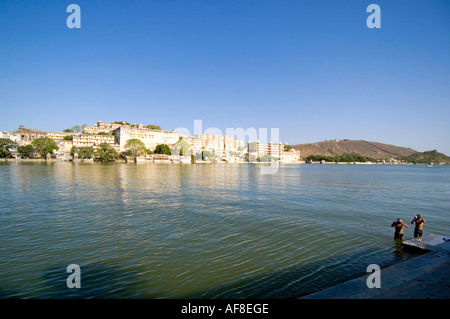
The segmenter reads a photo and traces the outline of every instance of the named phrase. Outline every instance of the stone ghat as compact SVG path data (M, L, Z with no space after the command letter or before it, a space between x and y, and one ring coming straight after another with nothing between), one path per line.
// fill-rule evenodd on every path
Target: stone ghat
M406 241L402 244L407 249L419 250L425 253L411 259L397 263L380 271L381 288L369 288L367 284L367 280L371 273L306 296L301 299L446 299L450 298L450 241L445 241L442 236L429 234L424 236L421 240L414 239Z

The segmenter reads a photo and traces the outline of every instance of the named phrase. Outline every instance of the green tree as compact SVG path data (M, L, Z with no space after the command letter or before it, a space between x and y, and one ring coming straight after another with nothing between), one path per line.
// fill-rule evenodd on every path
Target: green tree
M74 156L76 152L76 155L77 153L79 159L88 159L92 158L94 154L94 150L92 146L88 147L87 146L85 147L72 147L70 155Z
M55 141L47 137L41 137L32 141L31 143L35 149L38 154L43 157L45 155L53 153L54 150L58 150L59 149Z
M63 132L68 133L73 133L74 132L73 129L69 128L68 129L64 129Z
M114 161L119 158L119 154L118 153L110 144L106 143L103 143L99 144L94 154L94 157L97 161L106 162Z
M15 148L19 145L10 139L6 138L0 138L0 158L4 158L12 156L11 155L10 149L13 148Z
M146 128L151 129L157 130L161 130L161 127L158 125L147 125Z
M83 159L89 159L93 158L94 154L94 150L92 146L88 147L88 146L84 147L81 147L79 151L80 151L81 157Z
M357 154L344 154L346 155L338 156L332 156L334 157L319 155L311 155L306 158L306 161L309 162L325 161L328 162L368 162L366 161L376 162L376 159Z
M78 125L76 125L72 127L71 130L76 133L80 133L81 131L81 127Z
M179 140L174 146L172 149L172 154L177 155L186 156L190 156L191 154L191 147L189 143L184 140Z
M154 151L154 154L162 154L171 155L171 151L169 146L165 144L160 144L158 145L157 145Z
M292 146L286 144L284 147L284 151L290 151L292 148Z
M206 160L211 158L212 155L210 151L203 149L201 154L202 156L202 160Z
M79 152L79 148L75 146L74 146L71 148L70 155L73 156L75 155L75 153L79 155L78 150Z
M33 145L29 144L24 146L19 146L17 149L22 158L32 158L35 151Z
M441 153L436 150L431 150L433 151L418 152L406 157L403 157L402 160L412 163L417 164L428 164L432 163L439 164L450 164L450 158L445 155L446 154Z
M135 139L130 139L126 142L124 147L127 155L135 157L142 155L146 153L146 149L145 145L140 139L134 138Z
M126 121L115 121L112 123L118 124L131 125Z
M73 136L71 135L67 135L63 137L63 141L64 140L72 141L73 140Z
M280 158L268 155L263 155L265 156L260 157L259 162L265 162L278 161L279 159Z

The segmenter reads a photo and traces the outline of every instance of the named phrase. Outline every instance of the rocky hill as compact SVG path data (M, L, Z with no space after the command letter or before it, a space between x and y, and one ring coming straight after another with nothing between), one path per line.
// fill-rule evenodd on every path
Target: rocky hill
M419 152L410 148L402 147L386 144L361 140L348 140L330 140L313 143L292 145L293 148L301 151L301 158L304 159L311 155L320 155L333 157L336 156L340 156L348 154L358 154L370 158L383 160L384 159L400 159Z
M408 156L402 159L405 161L417 164L428 164L432 163L437 164L450 164L450 158L445 155L445 154L437 152L438 151L434 150L432 151L428 151L421 153L419 152Z

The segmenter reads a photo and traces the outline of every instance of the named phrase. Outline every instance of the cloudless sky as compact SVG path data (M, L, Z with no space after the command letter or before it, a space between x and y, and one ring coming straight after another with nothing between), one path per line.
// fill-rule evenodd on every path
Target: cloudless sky
M330 139L361 139L408 147L421 151L436 149L450 156L450 0L379 1L347 0L294 0L290 1L270 0L157 0L0 0L0 130L14 131L22 124L29 128L37 127L44 131L59 131L77 125L126 120L131 123L155 124L169 130L184 126L193 132L194 120L203 120L203 129L217 127L225 132L225 128L279 128L280 140L291 144L315 142ZM81 29L68 29L66 7L73 2L81 7ZM368 29L366 7L373 2L381 7L381 29Z

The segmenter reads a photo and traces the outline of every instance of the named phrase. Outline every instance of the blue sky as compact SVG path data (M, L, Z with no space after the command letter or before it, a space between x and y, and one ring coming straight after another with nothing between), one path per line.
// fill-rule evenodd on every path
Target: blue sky
M217 127L225 132L225 128L279 128L280 139L291 144L315 142L330 139L361 139L409 147L422 151L436 149L450 156L450 1L442 0L381 1L343 0L274 1L262 0L169 1L69 0L0 0L0 130L16 130L20 124L30 128L37 127L45 131L57 131L76 125L125 120L132 123L155 124L170 130L182 126L193 131L194 120L202 119L204 128ZM73 2L81 7L81 29L68 29L66 7ZM373 2L381 7L381 29L368 29L366 8Z

